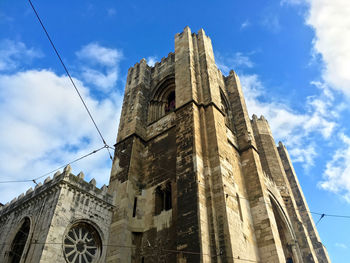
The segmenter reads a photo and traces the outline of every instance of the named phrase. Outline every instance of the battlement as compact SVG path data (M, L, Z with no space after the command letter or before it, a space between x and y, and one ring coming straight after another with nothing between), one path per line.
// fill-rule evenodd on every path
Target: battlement
M77 175L72 174L70 165L68 165L64 168L63 172L57 171L52 178L50 176L45 179L43 184L39 183L33 188L29 188L26 192L21 194L5 204L5 205L0 207L0 217L14 210L19 208L27 203L32 201L33 199L40 198L45 195L50 193L55 192L66 185L71 189L74 189L82 192L99 201L104 203L108 206L112 206L113 201L113 197L107 193L108 188L105 184L100 188L96 187L96 181L94 178L87 182L84 179L84 174L85 173L81 172Z
M186 26L183 31L184 32L177 33L175 34L175 38L181 38L187 35L191 35L193 37L198 37L196 38L204 36L208 38L209 39L210 39L206 34L204 30L202 28L197 31L199 32L195 33L195 32L192 33L190 28L188 27L190 26Z
M263 121L268 122L264 116L262 114L259 119L257 116L258 115L253 114L252 117L252 121L254 122Z
M257 134L261 134L270 135L272 138L272 133L269 125L268 122L264 116L262 114L259 119L255 114L253 114L251 122L253 127L253 129L257 136Z
M170 52L167 57L163 57L160 62L156 62L152 68L151 66L151 73L152 73L160 71L160 67L161 68L165 65L174 64L175 62L175 54L174 52Z

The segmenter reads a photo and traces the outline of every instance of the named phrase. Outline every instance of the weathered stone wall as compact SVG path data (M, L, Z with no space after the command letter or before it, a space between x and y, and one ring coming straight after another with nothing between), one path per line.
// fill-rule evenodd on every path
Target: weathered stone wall
M29 189L26 194L21 196L4 207L0 211L0 262L7 262L13 240L19 229L24 218L30 218L30 230L21 261L26 263L49 262L66 262L62 249L64 236L67 232L72 224L79 222L85 222L93 226L98 232L100 236L102 244L102 248L101 261L105 260L108 237L108 232L112 214L112 196L108 195L106 185L101 189L96 188L94 179L89 184L83 180L83 174L81 173L77 176L70 173L70 168L68 165L62 173L56 173L53 179L49 178L46 179L44 185L38 184L34 190Z
M318 262L309 237L303 224L300 215L299 207L295 201L291 188L283 167L282 162L273 138L270 128L266 119L262 116L258 120L257 116L253 115L252 124L256 141L260 155L263 169L267 176L267 180L266 180L269 191L273 196L281 207L281 211L285 211L286 217L286 223L292 225L290 230L292 237L291 235L290 245L297 246L300 251L300 256L298 253L294 253L294 257L301 257L298 261L313 262Z
M34 190L31 188L27 191L25 195L21 195L17 198L13 199L10 203L4 206L0 213L0 262L8 262L13 241L25 218L29 218L30 222L30 231L23 253L21 262L39 262L42 254L47 235L54 212L54 207L56 206L60 191L59 187L52 186L53 181L50 181L41 186L42 185L37 185Z
M311 215L306 201L303 192L301 188L293 166L290 159L288 152L284 145L280 141L277 148L280 157L288 180L291 188L291 195L295 202L297 206L297 212L300 216L301 225L299 229L302 228L307 234L308 239L313 243L309 246L312 252L312 254L316 254L315 258L317 257L318 262L326 263L324 262L330 262L330 260L327 251L322 244L316 228Z
M112 204L112 196L108 195L106 186L102 189L97 188L94 179L88 183L83 180L83 175L75 176L69 173L65 177L61 184L61 189L57 204L54 208L54 214L50 224L50 226L46 240L46 244L40 262L66 262L62 253L62 247L58 244L63 242L63 238L73 224L85 222L94 227L97 231L101 240L102 244L100 260L104 263L108 246L109 226L111 221L113 205ZM55 247L51 244L56 244Z
M233 71L225 78L216 67L210 38L201 29L196 35L187 26L183 32L175 35L175 53L171 53L153 67L149 67L143 59L129 70L109 189L109 193L116 193L115 199L116 207L110 229L110 243L120 242L126 245L125 249L108 248L107 262L233 262L237 259L242 259L263 262L285 262L292 254L294 262L313 262L314 253L310 246L311 242L306 233L291 192L289 184L268 126L259 125L249 118L238 76ZM156 212L158 189L163 189L169 182L171 186L171 209ZM164 112L164 105L168 102L161 96L174 89L177 105L173 112Z

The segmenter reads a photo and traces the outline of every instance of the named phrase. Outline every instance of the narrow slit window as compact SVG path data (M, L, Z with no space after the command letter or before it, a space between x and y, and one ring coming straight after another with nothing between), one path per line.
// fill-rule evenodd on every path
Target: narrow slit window
M171 187L170 183L168 183L165 191L165 207L164 207L166 211L170 210L172 207L172 200Z
M137 197L135 197L134 200L133 213L133 217L137 216L136 215L137 203Z

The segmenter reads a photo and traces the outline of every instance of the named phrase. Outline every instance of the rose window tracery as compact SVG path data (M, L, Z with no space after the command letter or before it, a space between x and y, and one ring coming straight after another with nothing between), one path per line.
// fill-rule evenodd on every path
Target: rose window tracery
M101 252L101 240L98 233L95 228L90 225L86 223L79 223L72 226L65 236L64 239L63 249L66 261L70 263L90 263L97 262L100 256Z

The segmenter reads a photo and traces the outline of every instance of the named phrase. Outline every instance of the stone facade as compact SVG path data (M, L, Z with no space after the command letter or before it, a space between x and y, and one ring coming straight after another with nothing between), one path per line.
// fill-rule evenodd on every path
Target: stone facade
M43 185L39 184L34 189L30 188L27 192L14 199L0 209L0 262L11 263L85 262L104 262L106 254L112 211L112 196L107 193L107 187L97 188L94 178L89 184L83 180L84 176L81 172L77 177L71 173L68 165L62 173L57 172L53 178L47 178ZM83 244L79 253L70 247L78 244L79 240L86 241L87 245ZM73 240L68 241L67 236L72 228L76 229L77 238L73 236ZM86 255L83 261L85 250L94 256ZM96 239L91 242L87 239ZM85 246L91 245L91 249Z
M19 262L107 262L136 263L167 262L188 263L245 262L330 263L327 252L321 242L314 224L287 151L283 144L276 145L266 119L262 116L249 118L239 78L233 70L225 77L216 66L210 38L202 30L193 34L187 26L183 32L175 35L175 51L150 68L144 59L129 69L109 186L98 189L94 180L88 183L83 180L83 173L75 177L67 166L63 173L56 173L53 179L48 178L43 185L39 185L0 208L0 261L8 263Z
M215 64L211 41L201 29L196 35L188 27L175 36L175 51L150 68L144 59L129 69L109 188L110 194L115 193L115 208L110 229L109 244L116 244L107 250L107 262L235 262L240 259L255 262L330 262L326 251L321 243L309 212L286 149L281 143L276 147L268 123L263 116L249 118L238 76L232 70L228 76L223 76Z

